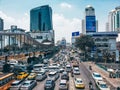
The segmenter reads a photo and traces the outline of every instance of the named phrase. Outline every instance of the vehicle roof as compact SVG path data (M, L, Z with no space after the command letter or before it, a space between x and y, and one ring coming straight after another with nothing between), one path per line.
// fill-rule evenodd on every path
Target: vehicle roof
M63 73L64 74L68 74L65 70Z
M33 66L43 66L45 64L36 64Z
M107 83L101 80L98 80L100 81L96 81L100 83L98 84L105 84Z
M73 68L76 69L80 69L77 67Z
M19 80L14 80L16 81L12 82L13 84L18 83L21 81Z
M23 83L29 83L33 80L27 80Z
M60 83L66 83L68 81L64 80L61 80Z
M56 72L57 71L53 71L48 74L55 74Z
M67 64L66 67L71 67L71 65L69 64Z
M48 81L52 82L54 80L49 79L47 81L46 79L46 83Z
M100 75L99 73L95 72L93 72L93 74Z
M80 78L76 78L76 80L78 80L82 81L82 79Z
M27 72L20 72L20 74L25 73Z

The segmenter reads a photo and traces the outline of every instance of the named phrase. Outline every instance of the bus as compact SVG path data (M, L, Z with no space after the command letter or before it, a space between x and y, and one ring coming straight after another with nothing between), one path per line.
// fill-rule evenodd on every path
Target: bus
M14 80L14 73L10 73L4 74L5 73L0 73L0 90L5 90L9 89L11 85Z

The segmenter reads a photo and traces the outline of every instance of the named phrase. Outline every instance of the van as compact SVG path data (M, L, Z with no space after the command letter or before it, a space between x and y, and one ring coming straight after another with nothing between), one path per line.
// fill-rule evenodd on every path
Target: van
M61 80L59 86L59 90L69 90L69 84L68 86L67 80Z

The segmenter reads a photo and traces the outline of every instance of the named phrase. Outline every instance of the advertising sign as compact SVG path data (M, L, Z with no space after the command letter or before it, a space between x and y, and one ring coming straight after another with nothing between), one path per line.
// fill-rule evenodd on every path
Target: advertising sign
M80 31L76 32L72 32L72 36L79 36L80 35L79 32Z
M96 21L95 16L86 16L86 32L96 32Z

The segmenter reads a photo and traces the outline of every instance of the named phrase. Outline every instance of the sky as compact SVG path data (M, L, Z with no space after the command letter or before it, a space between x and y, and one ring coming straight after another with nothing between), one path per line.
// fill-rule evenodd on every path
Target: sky
M0 0L0 17L4 19L4 29L6 29L10 28L11 25L16 25L20 28L22 28L29 32L30 28L30 10L33 8L44 5L48 5L52 8L53 14L52 16L53 20L53 26L55 33L55 42L62 39L63 37L68 41L66 42L71 42L71 38L72 32L80 31L80 32L82 31L81 24L81 20L85 18L84 16L85 14L85 7L88 5L90 5L94 7L95 8L95 12L96 18L98 21L98 31L100 32L105 31L105 24L108 20L108 13L112 10L116 8L114 7L120 6L120 0Z

